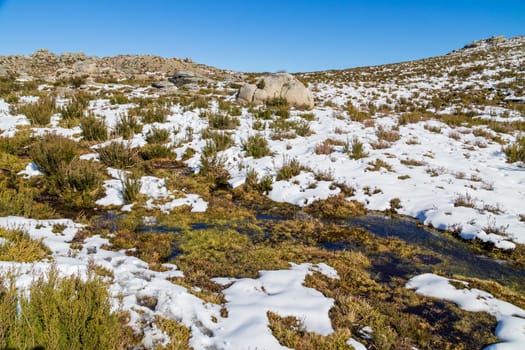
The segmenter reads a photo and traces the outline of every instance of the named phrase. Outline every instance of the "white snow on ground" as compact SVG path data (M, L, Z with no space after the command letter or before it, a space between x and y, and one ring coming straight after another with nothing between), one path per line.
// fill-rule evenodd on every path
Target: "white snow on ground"
M325 297L318 291L303 286L305 276L317 271L331 278L338 278L335 270L325 264L292 264L289 270L263 271L258 279L219 279L232 284L225 292L229 317L220 317L220 305L207 303L191 294L186 289L166 279L183 275L174 264L163 264L169 270L162 272L150 270L147 263L137 258L125 255L125 251L109 251L101 247L109 241L97 235L86 239L81 251L72 250L69 243L81 226L68 219L50 220L37 220L18 217L0 217L0 227L25 229L33 239L43 239L43 243L52 250L52 260L33 263L0 262L0 272L15 271L19 274L16 283L18 288L27 288L31 281L55 266L62 276L77 274L85 276L90 262L105 268L114 273L109 290L117 309L121 298L122 308L131 313L131 324L145 331L144 345L150 347L166 341L166 337L150 322L155 315L178 320L191 329L192 334L190 345L197 349L213 346L217 349L236 349L256 346L268 349L283 349L272 335L268 327L267 310L272 311L284 316L295 316L304 321L306 330L323 334L333 333L328 313L333 304L333 300ZM153 297L158 301L154 311L140 303L142 297ZM52 233L55 224L60 224L66 227L62 233Z
M496 317L498 324L496 328L495 334L502 342L483 348L493 350L522 350L525 343L525 310L518 307L507 302L499 300L489 293L476 289L468 289L468 283L456 280L453 280L464 284L466 288L458 289L449 283L450 279L433 274L428 273L416 276L409 280L406 287L410 289L415 289L416 293L432 297L444 299L455 303L461 308L467 311L478 312L484 311Z
M367 349L363 344L352 338L350 338L347 342L347 344L352 346L355 350L367 350Z
M199 195L193 194L177 193L180 197L175 199L175 195L166 188L164 179L151 176L143 176L139 179L140 185L139 193L149 198L144 206L151 209L155 208L167 213L176 207L185 206L190 206L192 212L206 212L208 204ZM116 169L108 168L108 173L114 178L109 180L105 180L103 185L106 191L106 196L96 201L96 204L102 206L124 206L121 210L126 210L131 209L126 205L123 193L123 185L122 181L127 178L127 172Z
M215 333L218 338L224 338L225 341L216 343L220 348L239 349L247 349L256 345L263 349L287 349L279 344L268 327L267 312L271 311L283 317L294 316L303 321L306 329L325 335L334 332L327 313L333 305L333 299L325 298L321 292L303 286L306 275L312 274L312 264L299 264L301 265L291 264L290 270L268 271L260 271L260 277L256 279L215 279L216 282L227 284L233 282L235 283L223 291L226 298L229 315ZM321 272L326 271L330 277L337 277L336 271L325 265Z
M17 130L17 126L30 125L29 120L23 115L17 115L15 116L10 114L9 108L9 104L2 99L0 99L0 129L1 133L0 136L5 137L11 137L15 134Z
M31 162L30 164L29 162L23 170L16 174L18 175L22 175L25 178L29 178L35 176L43 175L43 174L38 168L35 163Z

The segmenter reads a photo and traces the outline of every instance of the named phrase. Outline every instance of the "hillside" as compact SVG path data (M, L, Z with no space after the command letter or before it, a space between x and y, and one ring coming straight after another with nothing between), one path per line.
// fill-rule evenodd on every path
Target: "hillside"
M185 60L146 56L89 57L82 54L54 54L42 49L31 56L0 56L0 324L8 325L0 335L0 348L62 344L58 329L74 329L67 316L44 323L52 312L37 318L39 307L64 308L62 292L79 291L86 282L89 297L64 304L98 323L79 346L86 348L248 349L310 349L489 348L521 349L525 343L525 205L525 36L506 39L498 37L477 41L444 56L380 66L295 74L313 93L316 105L310 110L292 107L282 98L268 99L265 104L239 103L236 98L243 83L251 83L255 94L269 88L264 74L231 72ZM85 280L63 285L31 280L48 273L51 281L79 274ZM16 293L32 286L31 299L43 303L37 307ZM31 322L18 321L26 311ZM10 301L20 297L22 307Z

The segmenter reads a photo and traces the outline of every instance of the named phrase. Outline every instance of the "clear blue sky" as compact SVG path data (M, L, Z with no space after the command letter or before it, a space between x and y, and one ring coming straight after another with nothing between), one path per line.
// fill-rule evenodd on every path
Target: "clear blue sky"
M66 1L52 0L0 0L0 54L29 54L39 48L47 48L56 53L82 51L89 55L107 56L124 53L161 55L167 57L191 57L194 61L223 68L246 71L270 71L285 70L290 72L334 69L396 62L444 54L473 40L498 35L506 36L525 35L525 0L472 0L364 1L234 0L229 1L211 0L77 0Z

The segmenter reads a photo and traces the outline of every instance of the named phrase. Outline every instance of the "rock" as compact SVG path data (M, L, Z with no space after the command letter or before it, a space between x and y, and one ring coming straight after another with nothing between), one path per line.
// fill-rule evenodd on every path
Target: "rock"
M193 84L198 84L211 82L211 80L201 75L194 72L188 71L178 71L171 77L167 79L177 87Z
M287 73L276 73L261 77L256 85L252 84L244 84L240 89L238 96L238 101L260 104L276 98L281 98L287 101L291 106L313 108L314 101L312 92L293 76Z
M7 68L3 66L0 66L0 77L5 77L9 76L9 72Z
M151 86L160 89L175 87L173 83L171 81L167 80L163 80L161 81L152 83Z
M239 93L237 98L242 101L247 102L253 102L253 98L255 93L257 89L257 86L253 84L245 84L240 88Z
M88 58L87 57L84 52L65 52L67 53L62 53L59 57L60 62L66 64L66 65L73 64L76 62L80 61L84 61Z

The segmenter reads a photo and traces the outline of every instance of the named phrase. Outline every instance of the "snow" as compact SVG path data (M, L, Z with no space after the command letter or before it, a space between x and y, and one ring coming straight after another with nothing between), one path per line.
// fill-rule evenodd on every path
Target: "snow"
M418 294L447 300L455 303L462 309L473 312L479 312L484 311L496 317L498 323L495 334L502 342L484 348L484 349L511 350L522 350L525 343L525 310L509 303L498 299L489 293L476 289L468 289L468 283L456 280L452 280L463 284L466 288L458 289L449 283L450 279L433 274L428 273L420 275L414 277L407 282L406 287L410 289L414 289Z
M333 299L324 297L320 292L303 286L306 275L313 273L312 269L320 271L327 271L330 277L337 276L335 271L327 266L317 267L311 264L305 263L299 265L291 263L291 268L287 270L271 271L260 271L260 277L256 279L214 279L218 282L234 283L223 291L227 301L228 316L215 331L216 337L226 339L215 344L221 348L236 349L247 349L255 344L259 347L266 349L287 349L277 342L268 326L267 312L271 311L283 317L294 316L304 322L305 329L324 335L334 332L327 313L333 305Z
M355 350L367 350L367 349L363 344L352 338L350 338L347 342L347 344L352 346Z
M25 178L29 178L35 176L43 175L44 174L40 171L35 163L31 162L30 164L29 162L23 170L16 174L18 175L22 175Z
M185 206L190 206L192 212L205 212L208 206L207 202L203 200L200 196L195 194L177 193L180 196L176 199L174 194L166 188L164 179L159 178L152 176L143 176L138 180L140 183L139 193L149 198L146 202L145 207L151 209L158 209L166 213L168 213L176 207ZM125 171L116 169L108 168L108 172L114 179L105 180L103 185L106 192L106 196L96 201L96 204L102 206L122 206L120 210L127 211L131 210L130 206L126 204L123 194L123 186L122 182L129 174ZM158 203L160 199L161 203Z

